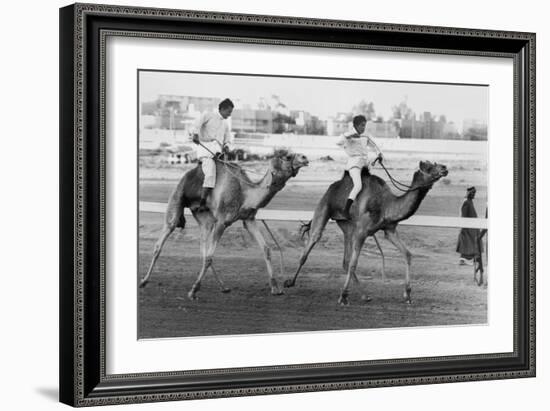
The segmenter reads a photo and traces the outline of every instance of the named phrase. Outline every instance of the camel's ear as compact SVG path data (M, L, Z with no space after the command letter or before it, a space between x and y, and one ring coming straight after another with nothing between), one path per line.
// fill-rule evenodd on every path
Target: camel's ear
M425 163L424 161L420 161L419 163L419 167L421 170L425 167Z

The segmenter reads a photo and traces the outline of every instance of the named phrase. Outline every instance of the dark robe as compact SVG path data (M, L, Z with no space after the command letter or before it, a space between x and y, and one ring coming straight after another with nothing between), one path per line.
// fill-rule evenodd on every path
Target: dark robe
M459 234L456 251L461 254L461 258L471 259L480 254L480 248L478 245L477 239L480 233L480 229L462 228ZM461 217L468 218L477 218L477 214L472 199L465 199L461 209Z

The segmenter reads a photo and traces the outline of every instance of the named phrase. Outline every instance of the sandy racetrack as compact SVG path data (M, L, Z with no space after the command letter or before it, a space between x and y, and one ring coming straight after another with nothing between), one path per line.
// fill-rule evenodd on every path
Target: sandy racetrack
M380 273L381 259L374 254L374 242L369 240L359 264L358 273L362 288L352 285L350 297L351 306L341 307L336 302L345 278L341 265L341 234L334 224L328 226L322 242L312 253L299 278L296 287L285 290L285 296L271 296L264 262L259 249L239 224L229 228L222 238L213 263L226 284L232 291L227 294L221 293L212 275L206 275L196 301L189 301L187 293L195 279L201 263L198 253L198 229L192 222L184 233L174 233L166 245L148 285L139 291L139 338L175 337L205 335L265 333L320 330L474 324L487 323L487 288L474 285L472 268L458 266L455 253L446 251L453 246L456 238L456 229L431 229L404 227L399 231L413 253L412 305L407 305L402 299L405 263L388 241L382 240L382 246L386 253L387 279L383 280ZM161 215L143 212L141 217L140 262L140 277L145 274L157 232ZM284 248L286 277L290 276L297 265L299 254L299 241L295 222L271 224L278 238L287 238ZM278 253L273 252L274 268L278 275ZM362 300L363 291L373 300L367 303ZM427 241L418 239L431 232Z

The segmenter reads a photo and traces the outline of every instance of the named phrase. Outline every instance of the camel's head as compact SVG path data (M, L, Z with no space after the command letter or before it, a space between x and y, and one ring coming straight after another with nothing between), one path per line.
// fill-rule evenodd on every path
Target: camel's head
M308 165L309 161L305 155L297 153L293 153L288 150L284 149L280 149L275 151L274 156L271 163L273 169L276 173L287 177L287 178L296 176L300 168Z
M419 169L422 173L427 183L432 183L438 181L439 179L448 175L448 170L446 166L442 164L434 163L427 161L419 161Z

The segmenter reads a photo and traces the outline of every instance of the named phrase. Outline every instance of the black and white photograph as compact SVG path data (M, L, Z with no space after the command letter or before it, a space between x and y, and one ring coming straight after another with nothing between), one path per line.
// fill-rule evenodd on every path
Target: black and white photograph
M550 178L550 122L545 120L550 107L550 26L544 2L401 0L389 2L322 2L235 0L90 0L83 3L32 0L5 2L2 29L2 274L2 410L59 411L83 407L105 411L371 411L535 411L547 409L550 380L550 299L544 297L550 286L549 236Z
M446 327L487 324L491 268L488 262L489 183L488 174L489 85L481 84L425 82L366 78L335 78L140 69L137 73L138 205L137 339L145 339L425 327Z
M158 5L69 4L59 9L59 254L58 291L38 287L46 299L58 298L59 401L72 406L125 405L190 400L223 401L226 408L241 408L242 402L227 397L248 397L252 407L293 408L293 397L314 398L313 406L324 410L356 403L376 408L475 408L479 398L517 410L536 395L536 304L536 191L536 35L520 7L504 27L485 5L467 3L444 8L398 2L389 9L347 3L298 8L272 2L240 10L233 2L217 10L206 0L202 10L174 4ZM42 172L33 172L21 195L8 197L8 202L27 207L40 191ZM33 260L28 229L22 229L36 211L17 221L27 238L16 241L27 255L18 264ZM17 108L23 110L32 133L43 138L27 101ZM43 328L30 327L34 337L43 335ZM41 162L57 160L45 152ZM20 131L5 136L19 141Z

